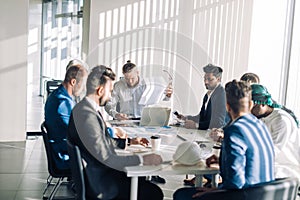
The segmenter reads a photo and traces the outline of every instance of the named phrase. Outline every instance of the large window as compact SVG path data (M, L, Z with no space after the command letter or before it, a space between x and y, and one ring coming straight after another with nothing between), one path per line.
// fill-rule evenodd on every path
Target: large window
M64 78L65 70L66 66L70 59L76 58L81 59L82 31L82 14L80 11L83 5L83 0L58 0L56 1L44 1L42 10L41 51L41 76L40 83L41 93L43 96L45 84L44 86L46 80L53 79L61 80Z
M298 117L300 117L300 36L299 38L300 32L300 3L299 1L295 1L294 12L293 24L293 28L291 34L292 43L291 44L291 50L289 66L288 82L286 96L286 103L287 107L293 110Z

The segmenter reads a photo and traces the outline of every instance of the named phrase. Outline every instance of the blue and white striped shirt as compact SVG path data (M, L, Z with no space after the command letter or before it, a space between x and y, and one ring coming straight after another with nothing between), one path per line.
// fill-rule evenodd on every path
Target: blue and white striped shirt
M271 135L264 123L259 120L252 114L247 114L237 119L228 126L224 128L224 138L222 146L221 155L220 167L223 184L220 188L228 189L245 188L258 183L268 182L274 180L274 148Z

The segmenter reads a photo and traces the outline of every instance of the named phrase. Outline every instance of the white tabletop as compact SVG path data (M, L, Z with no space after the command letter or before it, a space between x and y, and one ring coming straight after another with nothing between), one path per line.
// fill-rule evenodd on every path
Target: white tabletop
M153 135L159 134L162 139L162 143L160 151L154 152L161 155L163 159L164 163L160 165L156 166L134 166L126 167L125 171L128 177L131 177L131 200L136 200L137 198L138 177L144 176L159 175L179 175L192 174L196 175L196 186L202 185L202 175L206 174L217 175L219 171L218 167L213 167L209 168L205 166L204 160L195 165L191 166L183 165L173 162L172 157L175 152L177 147L181 142L186 141L208 142L212 142L208 136L208 131L190 129L186 129L181 127L122 127L127 133L131 137L136 137L136 136L148 138L148 139ZM133 145L128 147L124 150L117 150L117 154L144 154L153 153L150 147L145 148L139 145ZM216 176L213 176L213 184L216 185Z

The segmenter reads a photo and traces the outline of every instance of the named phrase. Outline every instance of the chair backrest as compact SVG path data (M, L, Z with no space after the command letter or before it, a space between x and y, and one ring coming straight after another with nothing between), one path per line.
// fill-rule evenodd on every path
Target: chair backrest
M46 85L47 97L57 88L58 88L63 81L61 80L50 80L46 82Z
M284 178L282 179L277 179L274 181L262 184L259 184L249 188L244 189L228 190L219 190L208 192L201 196L198 200L233 200L231 199L238 200L295 200L297 196L298 186L299 188L299 183L297 178Z
M80 151L78 147L78 146L71 144L71 142L67 141L69 155L70 157L70 161L72 174L72 178L75 184L75 196L77 200L85 200L85 188L84 173L84 169L83 165Z
M65 177L70 177L71 175L71 171L69 170L62 170L57 167L54 160L54 152L52 149L48 136L47 128L45 124L45 122L44 121L41 125L41 130L44 144L46 152L48 167L48 171L51 176L56 178Z

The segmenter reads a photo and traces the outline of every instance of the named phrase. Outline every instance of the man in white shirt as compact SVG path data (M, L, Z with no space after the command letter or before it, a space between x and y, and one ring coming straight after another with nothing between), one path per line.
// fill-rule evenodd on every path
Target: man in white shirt
M105 109L108 114L114 118L119 120L136 119L140 119L143 108L148 105L141 100L148 85L144 78L141 77L139 72L135 64L128 60L126 64L123 66L122 70L124 78L118 81L114 84L114 88L112 94L112 96L105 106ZM171 96L173 91L169 84L165 91L165 96L163 100L169 100ZM152 181L159 183L165 183L165 179L159 176L152 176Z
M251 84L252 92L252 98L254 105L251 111L255 116L263 121L267 126L271 134L274 143L275 153L275 174L276 178L289 177L296 177L300 180L300 138L298 126L298 120L293 112L283 106L278 104L272 99L271 95L263 85L257 84Z
M146 89L148 83L141 77L136 65L129 60L123 67L122 71L124 76L124 78L115 83L113 91L111 100L106 104L105 109L109 115L116 119L123 120L135 118L140 118L142 110L147 104L141 101L142 96L143 96ZM173 91L169 85L165 91L165 98L162 100L169 100Z

